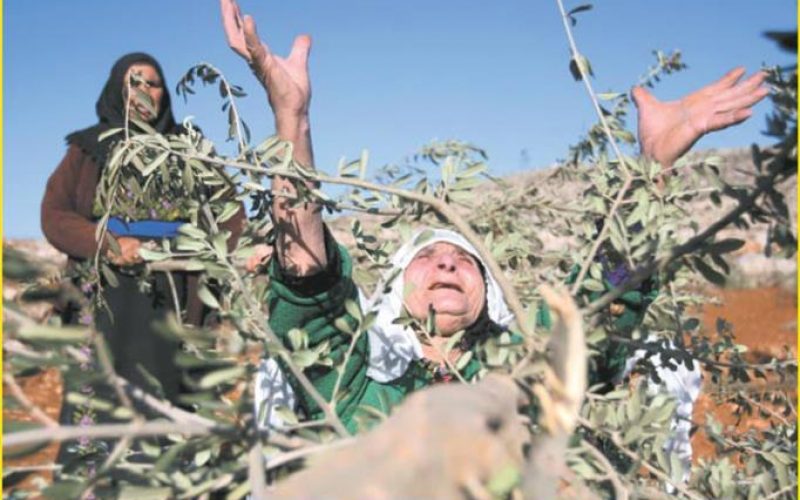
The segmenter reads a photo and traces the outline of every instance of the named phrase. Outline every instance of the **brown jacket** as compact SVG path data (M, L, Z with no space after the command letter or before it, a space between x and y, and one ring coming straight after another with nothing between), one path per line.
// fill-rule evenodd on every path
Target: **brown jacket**
M57 249L67 254L72 262L84 260L93 257L98 248L95 236L96 224L93 220L92 210L96 189L100 175L100 169L91 158L75 145L70 145L66 154L48 181L41 207L41 227L46 238ZM202 320L203 305L197 296L198 280L200 276L196 273L190 273L187 277L189 292L187 300L187 321L198 326ZM234 248L242 231L245 218L243 206L237 214L223 224L222 228L232 232L228 244L229 248Z

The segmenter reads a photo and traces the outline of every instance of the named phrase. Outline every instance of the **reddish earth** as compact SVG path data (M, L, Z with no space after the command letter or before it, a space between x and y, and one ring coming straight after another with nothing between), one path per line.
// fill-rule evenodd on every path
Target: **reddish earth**
M703 311L702 324L706 333L715 332L717 318L723 318L732 324L736 342L748 347L747 362L759 363L773 357L782 358L786 356L784 346L788 347L792 358L797 358L797 297L795 293L777 287L769 288L723 290L718 293L721 305L706 305ZM762 431L769 428L779 417L762 417L757 410L751 415L740 416L735 414L737 407L734 403L725 402L719 387L711 384L705 375L703 392L700 396L694 409L693 420L699 428L692 438L695 462L701 458L712 458L716 453L703 428L707 413L711 413L715 419L726 427L733 426L738 434L749 430ZM747 385L748 396L755 399L765 391L768 382L756 379ZM791 398L796 409L797 403L796 376L788 378L787 396ZM796 419L795 415L788 418Z
M714 332L717 318L721 317L733 324L737 342L749 347L749 361L758 362L769 356L784 356L783 347L788 346L794 358L797 351L797 302L795 294L779 288L722 290L718 293L721 305L708 305L704 307L702 324L706 332ZM716 420L727 426L734 426L737 432L744 432L749 429L762 430L770 426L773 419L756 416L739 417L734 414L735 404L724 402L716 393L720 390L707 381L694 411L694 421L700 425L693 437L695 459L714 457L714 449L702 427L706 414L710 412ZM61 384L59 375L52 370L21 381L22 388L33 404L41 408L52 418L57 420L61 397ZM4 468L53 463L57 450L57 446L51 446L33 455L17 460L4 459ZM22 411L3 410L4 419L29 419ZM760 381L751 384L754 397L764 388L764 383ZM29 488L35 488L30 476L23 484ZM792 381L791 396L796 404L797 394ZM51 473L41 473L43 478L49 482ZM3 388L7 395L9 389Z

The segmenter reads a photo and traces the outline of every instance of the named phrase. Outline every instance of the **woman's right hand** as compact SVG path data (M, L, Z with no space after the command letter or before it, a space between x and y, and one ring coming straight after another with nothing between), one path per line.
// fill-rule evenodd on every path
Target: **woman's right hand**
M140 263L143 261L139 253L141 243L138 239L129 237L118 237L116 241L119 247L119 253L114 252L111 248L108 249L107 256L110 262L118 266L128 266Z
M290 54L286 59L273 54L265 43L259 38L254 20L246 14L242 19L238 5L235 0L220 0L220 4L224 29L229 46L238 54L246 60L267 92L269 101L277 121L301 119L307 117L311 95L311 91L308 70L308 57L312 41L308 35L300 35L295 40Z
M272 255L273 251L273 246L264 244L258 244L254 246L252 255L247 260L245 264L245 268L247 272L253 273L257 271L259 267L263 265Z

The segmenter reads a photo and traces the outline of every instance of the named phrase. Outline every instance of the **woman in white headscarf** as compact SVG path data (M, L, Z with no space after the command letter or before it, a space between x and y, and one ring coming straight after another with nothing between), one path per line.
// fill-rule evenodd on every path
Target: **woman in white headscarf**
M287 179L275 177L272 191L289 195L275 197L273 209L277 230L274 258L268 263L271 280L268 302L271 329L289 345L292 339L308 353L327 351L335 364L350 356L341 374L329 365L312 361L303 370L322 396L329 400L337 389L337 412L349 428L355 428L357 409L367 407L383 410L419 387L452 377L470 379L479 374L481 363L474 355L478 342L500 341L513 348L516 338L504 330L511 318L493 277L487 274L474 249L458 235L449 231L421 232L403 247L393 261L400 272L385 280L372 299L364 302L351 278L352 263L345 249L336 243L324 226L318 206L308 203L293 207L288 201L297 191ZM698 91L674 102L661 102L639 87L632 93L639 112L639 136L643 154L669 167L705 133L741 122L751 114L750 108L767 94L761 86L764 76L760 72L740 82L744 70L740 68ZM289 57L276 56L259 38L252 17L241 17L235 0L220 0L228 45L248 62L265 90L274 116L277 136L294 144L294 159L308 168L313 168L309 113L311 91L307 63L312 40L305 34L296 38ZM315 419L323 415L316 403L284 377L277 363L268 360L259 375L260 414L269 420L271 404L284 404L297 410L304 418ZM378 314L367 336L361 336L348 352L357 320L347 307L348 300ZM446 349L449 338L464 330L452 349ZM631 317L640 317L647 300L638 300L640 308Z

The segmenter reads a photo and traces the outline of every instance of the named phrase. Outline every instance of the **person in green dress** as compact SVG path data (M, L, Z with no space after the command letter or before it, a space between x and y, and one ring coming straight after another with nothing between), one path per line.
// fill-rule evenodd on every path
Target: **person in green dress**
M305 373L324 399L331 400L335 388L345 389L338 399L336 411L349 430L356 431L360 412L366 407L384 411L416 389L450 378L471 380L479 373L480 361L474 356L458 370L452 369L460 358L480 343L498 340L512 344L519 338L506 330L512 318L495 280L470 244L459 235L449 230L422 230L402 247L392 262L401 271L377 287L378 293L366 301L352 280L352 262L345 248L337 243L324 225L319 207L312 203L293 205L287 200L297 193L290 180L276 176L272 181L274 197L273 214L278 232L268 265L270 280L268 303L270 328L288 345L289 331L300 328L307 334L309 349L328 343L334 363L342 361L352 338L334 324L342 319L354 327L355 319L345 310L348 299L361 304L363 310L377 312L375 323L355 344L339 383L337 369L316 364L306 368ZM677 101L661 102L642 88L633 89L633 97L638 109L639 138L643 154L667 167L684 154L703 134L741 122L751 115L751 107L767 94L760 71L742 81L744 69L738 68L711 84ZM311 92L308 69L311 40L307 35L297 36L288 57L279 57L259 38L253 18L241 15L235 0L221 0L223 24L230 48L246 60L266 92L278 137L294 144L294 159L308 169L314 166L309 115ZM274 360L265 360L256 379L256 409L266 425L280 425L280 418L263 407L289 406L306 419L322 419L323 413L315 401L290 379ZM623 316L634 323L641 319L650 299L641 297L627 306ZM432 312L436 322L432 333L420 333L419 328L394 321L403 314L423 325ZM451 336L464 330L463 336L445 359L443 346ZM545 310L537 320L546 327L548 320Z

